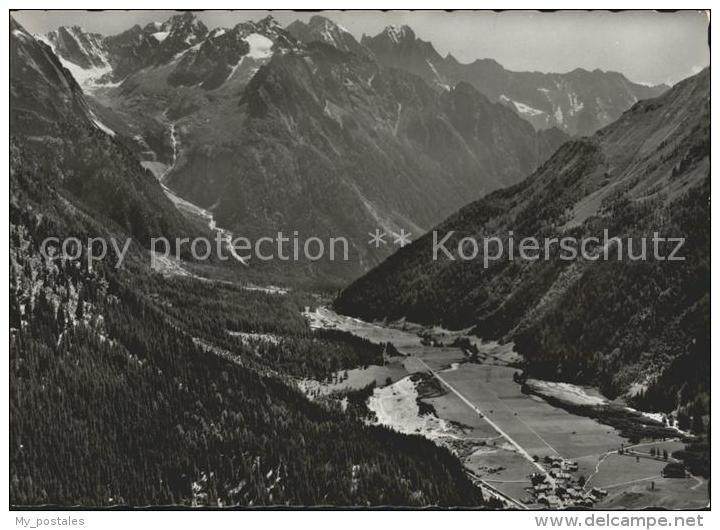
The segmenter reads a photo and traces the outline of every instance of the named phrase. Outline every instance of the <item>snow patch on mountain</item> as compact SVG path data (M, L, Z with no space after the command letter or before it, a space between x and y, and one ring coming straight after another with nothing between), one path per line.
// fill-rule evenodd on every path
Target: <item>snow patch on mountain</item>
M406 26L399 27L399 28L395 25L390 25L385 28L385 32L392 41L392 42L396 44L400 42L400 40L404 38L406 34Z
M116 137L116 133L111 129L100 121L97 117L93 112L90 112L90 116L94 124L101 130L107 134L112 137Z
M112 69L106 51L102 50L94 41L90 42L89 48L83 44L83 39L79 38L77 28L68 28L68 33L70 33L86 57L93 57L99 59L102 65L85 68L67 59L60 54L52 40L47 35L37 34L33 37L49 46L61 63L71 74L75 80L81 87L83 91L90 92L100 87L116 86L120 83L115 84L100 82L100 79L112 73Z
M233 66L231 71L227 78L227 80L231 79L235 74L236 72L243 62L246 56L242 56L239 61Z
M37 40L42 42L51 48L54 54L55 52L55 48L53 44L46 35L42 34L34 34L33 37ZM24 36L24 38L29 38L29 35L19 30L13 30L13 35L18 36Z
M30 35L20 30L17 30L17 29L12 31L12 35L27 41L31 40L31 39ZM46 40L45 43L49 44Z
M111 66L107 64L101 67L96 67L85 69L76 64L69 61L60 56L58 56L61 63L71 74L84 91L91 91L102 86L108 86L105 84L100 82L100 79L104 76L112 72Z
M76 27L72 27L67 30L73 37L78 45L86 56L91 57L96 57L101 60L104 64L108 64L106 52L98 45L98 43L94 37L90 35L84 35L82 29Z
M273 45L273 41L263 35L256 33L252 33L243 39L250 45L250 49L247 55L248 56L254 59L261 59L268 58L273 55L271 49Z
M325 20L322 29L319 31L324 41L336 47L340 47L338 43L337 43L333 34L334 26L329 20Z
M544 114L544 111L534 108L521 102L513 101L513 103L518 111L523 114L530 116L538 116Z
M325 115L337 122L340 127L343 127L342 110L339 106L326 99L323 111Z
M161 31L159 32L153 33L152 36L153 37L159 42L163 42L167 37L169 35L169 31Z
M568 94L570 105L570 114L572 115L576 114L581 111L584 107L584 103L579 100L578 96L573 91Z
M432 71L436 79L435 80L436 84L445 90L449 91L452 88L439 73L436 68L430 60L426 58L426 62Z
M521 102L515 101L504 95L501 95L499 99L502 102L506 104L510 104L521 114L528 116L538 116L546 114L544 111L537 109L526 104Z

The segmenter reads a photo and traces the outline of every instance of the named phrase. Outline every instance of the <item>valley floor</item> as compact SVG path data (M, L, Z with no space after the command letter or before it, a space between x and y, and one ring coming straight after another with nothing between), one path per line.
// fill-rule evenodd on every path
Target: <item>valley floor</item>
M476 361L468 362L468 356L458 347L450 346L460 333L435 329L430 340L419 337L419 327L408 324L389 326L372 324L338 314L325 307L304 314L313 328L340 329L377 343L392 343L401 355L387 359L385 365L356 369L330 383L303 381L301 386L311 397L362 388L374 382L376 386L366 405L375 415L375 421L403 432L420 434L448 447L460 458L469 474L490 494L501 497L513 508L571 507L578 504L569 498L548 501L532 490L531 474L545 475L547 483L574 489L577 499L591 495L594 487L604 491L594 497L592 505L597 508L618 509L638 509L648 507L681 508L704 508L708 502L707 482L697 476L680 479L664 478L659 475L667 462L650 456L649 449L675 451L684 444L676 440L659 441L630 446L617 430L590 418L577 416L550 404L538 396L524 394L512 375L519 370L508 363L516 360L508 345L474 342L479 351ZM565 385L563 391L591 404L603 398L589 389ZM430 392L417 374L430 374L440 383ZM557 466L551 466L551 459L571 468L557 478ZM577 486L580 476L587 480L584 488ZM622 455L616 454L622 445L629 451Z

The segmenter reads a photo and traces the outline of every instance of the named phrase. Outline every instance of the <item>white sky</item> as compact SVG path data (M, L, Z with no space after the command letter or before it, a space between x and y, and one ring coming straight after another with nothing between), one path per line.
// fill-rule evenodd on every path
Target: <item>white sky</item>
M420 38L431 41L442 55L451 53L461 62L470 62L479 58L493 58L510 70L525 70L548 72L565 72L578 68L620 71L633 81L648 83L673 83L695 73L709 64L708 18L705 13L694 11L659 13L651 11L630 11L621 13L576 11L545 13L530 11L508 11L500 13L485 11L446 12L442 11L327 11L320 13L344 26L359 39L363 33L374 35L390 24L408 24ZM136 24L143 25L152 21L163 21L176 13L169 11L57 11L16 11L13 16L32 33L45 33L62 25L79 25L88 30L108 35L118 33ZM196 15L210 27L228 27L245 20L256 20L267 15L268 11L218 11L200 11ZM272 11L273 15L283 26L297 19L308 20L314 13L286 11Z

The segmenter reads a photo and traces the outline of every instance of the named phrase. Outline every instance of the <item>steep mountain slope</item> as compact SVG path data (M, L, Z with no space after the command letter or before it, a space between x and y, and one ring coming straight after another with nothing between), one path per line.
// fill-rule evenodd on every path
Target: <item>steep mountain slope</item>
M93 67L110 66L109 70L104 72L104 76L95 76L91 81L102 83L119 82L129 75L151 65L165 64L181 53L195 46L204 40L208 33L207 27L190 12L180 15L175 15L163 23L151 23L142 28L138 25L116 35L105 37L90 33L85 33L78 25L71 28L60 27L57 31L48 34L47 39L53 47L56 54L65 62L88 71ZM76 68L69 67L75 74Z
M444 58L437 52L431 43L417 38L411 28L391 26L374 37L364 36L361 43L372 51L380 64L407 70L423 78L432 86L444 89L461 81L468 82L492 101L506 104L538 129L557 127L571 135L588 135L617 119L621 114L639 100L657 96L668 88L664 85L649 87L628 81L622 74L597 70L590 72L580 68L564 74L508 71L493 59L480 59L468 64L460 63L451 54Z
M150 173L144 170L130 151L115 140L115 133L99 120L87 103L80 88L68 70L64 68L48 46L36 40L17 23L11 19L10 112L10 128L12 137L28 155L36 158L43 166L51 179L46 184L58 194L70 194L83 205L130 233L143 245L147 245L151 237L175 237L197 232L179 213L166 197L160 186Z
M238 24L230 30L220 29L213 30L198 48L193 47L184 53L168 80L173 85L198 86L209 90L217 88L232 77L238 74L238 67L253 73L271 57L275 50L292 48L295 44L294 39L269 16L257 22L250 21Z
M287 26L286 30L297 40L305 43L316 42L322 42L332 46L342 51L364 55L368 54L368 49L361 45L348 30L330 20L328 18L316 15L312 17L307 23L298 20Z
M84 69L89 69L93 67L104 67L107 63L102 35L94 33L86 33L78 26L62 27L47 34L48 42L54 47L57 55L75 64Z
M363 35L361 44L372 51L378 62L384 66L403 69L409 71L422 78L432 86L443 88L449 87L453 81L445 78L438 68L442 69L443 59L430 42L417 38L411 27L405 25L401 26L390 25L374 37Z
M708 389L709 229L709 76L708 70L684 81L659 98L639 102L618 121L589 138L568 142L533 174L518 185L494 193L464 208L438 226L437 241L454 232L444 244L454 260L438 248L438 260L433 259L433 234L429 234L398 253L343 291L335 303L341 312L366 318L406 318L427 323L437 322L457 328L472 326L480 337L515 341L531 372L546 377L599 384L610 394L629 392L647 407L671 410L701 398ZM682 262L653 260L653 234L663 237L683 237ZM570 259L571 254L560 249L558 238L600 238L588 246L591 257ZM483 263L483 236L501 238L506 249L501 258ZM517 247L525 236L539 238L539 260L522 260ZM463 237L474 237L480 247L476 259L462 260L457 246ZM603 255L605 228L611 237L623 237L624 258L618 261L617 242L608 243L609 260L591 258ZM629 261L627 238L633 238L633 256L640 256L642 236L647 238L648 260ZM676 242L659 243L660 256L668 257ZM507 257L510 237L515 241L515 260ZM549 238L556 238L545 261L544 247ZM462 254L471 256L473 248L467 240ZM497 254L497 243L490 242L488 256ZM656 396L651 402L642 402L644 394Z
M270 17L257 22L246 22L229 29L209 30L205 39L163 63L155 63L128 76L119 86L94 91L93 96L125 124L127 141L177 195L213 212L220 227L250 238L298 231L303 237L348 237L351 246L349 262L300 264L312 270L310 277L331 277L334 284L364 272L386 254L388 250L371 251L366 244L367 233L378 227L390 232L405 229L418 234L472 198L516 182L548 157L567 137L557 129L538 133L503 104L493 104L466 83L439 94L416 76L400 71L381 68L367 51L351 35L327 19L315 17L307 24L295 23L285 31Z
M270 17L254 22L250 21L238 24L232 28L218 28L210 30L190 12L174 16L166 21L147 24L144 28L137 25L119 34L105 37L83 32L80 27L62 28L38 38L50 46L83 89L95 113L111 124L119 139L159 174L166 170L159 165L171 163L174 156L170 122L175 116L187 114L216 101L218 96L235 98L261 66L277 51L295 47L295 39ZM205 97L209 91L217 92L210 98Z
M89 268L85 261L46 260L39 251L45 237L107 237L106 219L56 195L38 158L14 143L10 159L10 396L9 501L12 506L81 506L92 507L170 505L199 506L357 506L400 505L484 506L483 496L466 477L457 458L427 440L368 426L352 417L310 402L276 373L255 369L256 352L237 341L222 349L196 339L196 334L208 334L222 342L227 323L247 331L262 318L282 329L284 319L301 320L299 306L279 297L189 278L175 283L148 272L146 262L133 250L123 269L112 267L113 260L102 261ZM231 293L233 302L217 308L212 317L197 308L214 306L218 292ZM306 333L305 340L314 356L326 353ZM175 308L191 296L195 306L176 315ZM248 314L241 328L234 307ZM330 344L327 348L337 352L341 344Z
M171 237L196 235L164 195L159 184L94 116L76 82L50 49L11 20L10 268L10 400L9 497L11 506L107 507L129 505L239 506L318 505L358 506L401 505L485 506L482 494L466 477L458 459L429 441L366 425L353 417L310 402L288 382L287 374L258 361L257 351L232 338L227 329L250 331L260 325L313 353L313 361L286 353L282 362L290 374L309 375L327 358L342 366L355 355L378 355L363 344L345 344L340 339L315 340L300 313L300 304L294 298L249 291L242 286L193 278L169 279L148 270L146 250L133 244L121 269L112 257L89 266L85 260L46 259L41 246L45 238L135 238L144 243L146 235Z
M142 27L138 25L118 34L105 37L83 31L78 25L69 28L61 27L43 38L86 90L94 92L116 86L137 74L141 78L159 71L164 82L176 86L199 86L207 90L217 88L230 77L236 74L239 67L245 70L256 70L271 54L271 47L292 47L295 40L270 17L258 21L241 23L230 29L217 28L210 31L191 11L180 15L176 15L164 22L155 22Z
M133 67L132 72L121 77L113 70L102 79L122 77L116 82L97 83L90 70L84 70L75 64L62 59L75 76L86 80L81 84L100 114L109 122L113 123L122 141L159 175L165 173L176 156L177 138L171 132L171 122L179 117L191 114L204 107L218 107L227 98L236 98L259 68L269 60L276 51L292 48L296 42L271 17L259 21L241 23L230 29L217 28L207 32L202 40L194 34L180 42L185 42L184 48L166 61L152 60L147 66ZM152 58L156 52L142 50L143 43L156 43L155 33L160 29L173 27L174 18L162 23L151 24L139 33L145 37L134 41L140 55ZM126 33L106 38L105 42L121 39ZM187 22L184 27L205 27ZM172 30L159 33L172 34ZM193 16L183 15L183 20Z
M367 250L366 233L376 229L421 231L473 197L513 182L537 166L564 140L563 135L540 135L505 107L493 104L466 83L447 93L435 94L421 79L403 72L380 69L373 60L316 42L275 55L250 81L238 102L232 97L218 103L197 105L195 112L180 112L176 122L183 153L167 179L168 185L182 196L213 210L222 226L251 237L295 230L320 237L347 236L361 258L347 265L359 272L375 259Z

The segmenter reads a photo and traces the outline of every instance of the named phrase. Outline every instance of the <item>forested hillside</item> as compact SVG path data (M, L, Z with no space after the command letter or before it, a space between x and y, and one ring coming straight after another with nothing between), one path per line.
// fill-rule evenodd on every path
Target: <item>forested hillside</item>
M425 439L367 425L353 417L311 402L292 385L292 377L325 377L333 371L378 360L379 347L334 332L312 336L300 314L304 295L274 295L233 284L192 277L174 280L149 270L148 237L190 237L201 232L170 203L156 180L94 115L72 77L50 50L13 22L11 42L10 251L10 504L14 506L63 506L166 505L233 506L308 505L485 506L482 494L467 478L456 456ZM115 255L88 267L86 246L79 260L50 259L40 254L41 243L48 237L63 238L135 238L120 268ZM268 344L242 340L242 332L254 336L261 331L280 338Z
M470 326L479 337L514 341L532 374L547 378L596 384L613 397L623 393L646 409L687 412L702 419L707 416L709 384L709 228L709 71L705 71L679 84L660 98L638 103L617 122L588 139L569 142L525 181L467 206L437 227L440 237L455 231L444 246L454 250L455 261L442 254L433 261L431 233L398 253L342 292L334 304L340 311L368 319L401 317L425 323L439 323L458 329ZM541 250L547 238L556 238L549 260L530 260L501 258L483 265L482 247L477 258L467 261L458 258L457 246L462 237L500 237L507 245L509 230L517 243L529 235L539 239ZM610 237L624 238L625 258L618 261L617 243L609 243L610 259L559 259L558 237L603 239L606 228ZM680 254L685 261L654 260L651 239L656 231L663 237L686 238ZM627 239L636 240L634 254L639 255L641 237L649 238L649 259L629 261ZM667 257L676 245L670 242L660 244L662 256ZM598 256L604 250L596 243L592 254Z
M18 148L13 150L11 171L11 343L10 347L11 383L11 505L43 504L100 506L120 504L291 505L477 505L483 502L478 490L466 478L457 459L425 439L365 426L354 419L317 406L286 384L276 369L271 371L252 348L235 342L225 356L192 337L202 334L188 313L184 320L173 318L172 303L193 291L191 285L169 285L161 276L143 273L145 254L137 246L128 265L119 271L105 262L90 270L76 263L43 260L37 247L45 237L84 233L98 236L106 231L94 219L69 206L60 208L56 190L38 177L38 164ZM309 337L296 305L285 305L280 296L247 294L234 290L236 304L248 303L253 321L231 316L222 324L253 332L261 328L280 333ZM305 374L319 371L290 360L278 365L279 370ZM199 280L191 280L206 292L205 303L213 305L215 290ZM373 353L361 344L349 350ZM158 296L165 289L175 295ZM337 355L341 348L326 348Z

